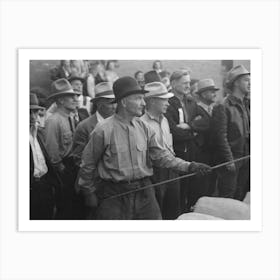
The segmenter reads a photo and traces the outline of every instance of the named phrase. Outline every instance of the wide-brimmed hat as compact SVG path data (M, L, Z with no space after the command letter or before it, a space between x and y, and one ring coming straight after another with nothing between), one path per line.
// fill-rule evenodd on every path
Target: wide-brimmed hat
M145 84L157 81L158 82L162 81L161 80L161 78L159 74L155 70L151 70L153 71L146 72L144 75Z
M235 81L241 76L250 74L250 73L243 65L239 65L234 67L227 73L227 75L226 82L225 82L227 86L232 86L233 82Z
M214 81L211 79L202 79L197 82L197 88L195 93L197 94L201 94L203 92L207 90L213 90L217 91L220 89L216 87Z
M126 77L122 77L116 80L113 85L113 91L115 95L115 100L112 102L116 102L122 99L123 98L133 94L144 94L148 92L142 89L141 88L138 83L134 78L129 76L124 76Z
M56 80L51 84L51 95L47 98L50 99L56 99L62 96L69 95L79 95L82 93L76 92L74 91L71 85L67 79L63 78Z
M91 103L92 101L93 103L102 98L113 99L115 99L115 95L114 95L112 87L112 83L108 82L101 82L95 86L95 97L91 99Z
M72 76L68 78L68 80L70 83L75 80L78 80L82 82L83 84L85 80L82 78L78 76Z
M40 106L39 107L39 102L36 94L32 93L30 93L30 109L37 110L44 109L44 107Z
M163 83L159 82L154 82L146 84L144 88L147 92L145 95L145 98L150 98L154 97L167 99L173 97L174 95L173 93L169 92L168 91L166 87Z

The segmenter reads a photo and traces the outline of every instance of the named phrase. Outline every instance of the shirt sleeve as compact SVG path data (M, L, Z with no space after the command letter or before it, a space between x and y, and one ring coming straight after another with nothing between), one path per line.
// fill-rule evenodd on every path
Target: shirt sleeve
M156 138L156 135L154 131L149 127L147 127L148 131L148 144L149 156L155 166L162 168L167 168L177 172L187 173L189 168L190 162L188 162L176 157L167 149L166 149L159 144Z
M58 122L54 119L47 119L46 123L45 132L45 144L51 163L55 166L57 166L62 163L62 159L60 155L59 140L59 134L60 136Z
M104 144L104 132L97 129L98 130L94 130L90 137L90 139L83 152L81 164L79 174L78 184L82 193L87 194L95 191L96 189L94 185L96 176L97 168L98 163L105 149Z

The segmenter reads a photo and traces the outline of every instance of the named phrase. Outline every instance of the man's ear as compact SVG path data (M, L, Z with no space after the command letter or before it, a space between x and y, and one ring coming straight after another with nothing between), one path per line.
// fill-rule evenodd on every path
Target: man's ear
M124 98L120 100L122 107L126 108L126 105L127 101L126 103L127 100L128 99Z

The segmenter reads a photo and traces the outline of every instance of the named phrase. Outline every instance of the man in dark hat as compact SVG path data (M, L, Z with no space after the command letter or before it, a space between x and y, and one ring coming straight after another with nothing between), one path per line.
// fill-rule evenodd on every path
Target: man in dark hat
M49 219L54 219L55 215L55 209L56 205L55 196L59 191L61 187L60 181L50 162L49 158L41 137L38 133L39 119L39 111L45 108L40 106L39 105L36 94L31 93L30 96L30 219L42 220Z
M145 105L144 96L145 91L142 90L135 79L131 77L121 77L113 85L113 89L117 106L117 113L97 125L83 153L79 179L78 182L81 192L84 194L87 207L96 207L99 201L98 207L96 211L96 219L161 219L161 215L159 207L155 197L154 188L149 188L116 198L106 199L111 196L138 189L151 184L149 177L153 175L152 164L161 167L170 168L177 171L185 173L190 172L198 172L204 174L211 170L209 166L203 164L186 162L174 156L171 152L161 146L156 139L155 134L151 127L139 118L142 114Z
M115 113L115 107L116 107L115 103L112 103L115 97L112 88L112 84L108 82L103 82L96 85L95 90L96 96L92 100L93 105L96 107L96 111L93 115L79 123L75 131L73 139L72 153L73 159L76 165L76 166L80 166L82 153L85 147L89 140L91 134L97 124L98 123L109 117Z
M46 120L45 129L45 138L46 148L49 154L51 162L59 173L63 182L63 191L61 203L59 206L58 213L59 218L64 219L72 219L72 201L74 189L72 185L75 178L73 178L73 162L70 156L72 145L73 135L75 126L71 114L76 111L79 93L74 91L70 83L65 79L58 79L51 84L51 94L48 98L56 102L57 108L55 112Z
M250 118L249 109L245 101L246 96L250 93L250 72L242 65L238 65L230 70L227 75L226 85L230 90L230 94L224 99L223 103L214 107L212 115L212 122L213 140L215 151L215 157L216 163L227 162L250 154ZM249 188L248 184L250 173L250 167L249 160L244 160L236 163L229 163L225 168L221 168L218 173L218 187L220 197L225 197L243 200Z

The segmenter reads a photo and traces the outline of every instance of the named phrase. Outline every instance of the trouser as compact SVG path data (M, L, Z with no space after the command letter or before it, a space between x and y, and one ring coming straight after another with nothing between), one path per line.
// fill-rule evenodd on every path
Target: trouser
M54 218L55 206L55 196L54 187L48 182L47 178L47 174L38 179L34 179L32 184L30 187L30 219L33 220L47 220L52 219Z
M220 197L231 198L239 200L243 200L245 197L247 191L249 190L250 186L248 186L248 182L250 182L250 162L247 158L246 160L245 160L235 163L236 169L236 171L234 172L229 171L224 167L219 170L218 171L218 187L219 195Z
M81 195L76 193L75 188L75 183L77 175L78 170L73 161L72 158L67 158L63 160L65 167L64 173L60 173L60 177L62 182L62 189L58 197L59 202L57 208L57 212L56 219L63 220L77 220L84 219L83 199Z
M123 193L127 191L136 190L140 188L151 184L150 179L144 178L131 183L127 182L113 183L115 182L101 180L98 185L96 193L99 200L99 204L96 210L95 218L99 220L155 220L162 219L158 203L155 196L155 192L153 188L150 188L134 192L130 194L125 195L116 198L106 199L112 196Z
M180 184L179 180L160 185L155 187L155 192L156 196L161 212L163 219L168 220L172 220L177 218L180 214ZM166 180L172 179L178 177L178 175L172 171L168 169L164 168L160 168L154 167L154 174L151 179L153 183L157 183Z

